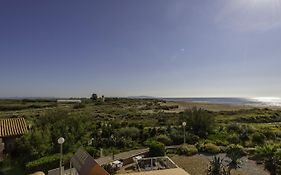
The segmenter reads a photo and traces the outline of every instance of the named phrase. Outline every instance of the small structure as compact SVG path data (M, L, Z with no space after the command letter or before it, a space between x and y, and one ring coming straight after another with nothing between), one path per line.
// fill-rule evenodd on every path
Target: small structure
M166 156L164 157L147 157L145 158L140 156L136 156L135 158L134 156L135 164L136 165L130 165L135 167L133 172L131 172L132 170L129 166L125 167L130 171L124 174L120 173L119 175L190 175L182 169L177 166L170 158ZM127 169L123 169L123 171L125 170Z
M15 139L27 133L27 131L28 131L26 122L24 118L7 118L5 119L0 119L0 137L5 145L4 146L5 151L8 152L13 148L13 144Z
M69 99L60 99L56 101L58 102L56 103L81 103L82 101L81 100Z
M101 97L101 101L104 102L105 102L105 96L103 94Z

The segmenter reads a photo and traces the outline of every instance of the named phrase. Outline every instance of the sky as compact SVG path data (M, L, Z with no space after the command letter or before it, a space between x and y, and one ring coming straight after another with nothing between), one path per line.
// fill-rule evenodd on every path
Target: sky
M0 97L88 97L93 92L107 96L137 96L141 95L161 97L281 97L281 0L149 0L93 0L89 1L65 0L0 0Z

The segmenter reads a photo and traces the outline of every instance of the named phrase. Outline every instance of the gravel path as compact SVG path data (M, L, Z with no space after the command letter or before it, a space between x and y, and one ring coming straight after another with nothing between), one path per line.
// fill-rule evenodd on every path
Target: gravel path
M206 175L207 173L208 165L210 160L212 160L213 156L214 155L198 154L197 155L191 156L176 156L178 155L171 156L171 158L178 166L183 168L184 169L192 175ZM240 161L241 163L237 169L233 170L231 170L231 174L234 175L271 175L266 171L264 170L263 166L259 165L256 164L255 161L250 160L246 157L243 157ZM225 154L218 154L219 157L223 158L225 166L226 165L230 162L230 159L225 156Z

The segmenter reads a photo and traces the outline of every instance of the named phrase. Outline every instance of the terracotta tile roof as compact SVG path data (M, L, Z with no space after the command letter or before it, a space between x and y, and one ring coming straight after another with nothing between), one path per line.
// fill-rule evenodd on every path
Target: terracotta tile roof
M9 118L5 119L0 119L0 137L6 137L22 135L26 133L27 131L27 126L26 122L24 118Z

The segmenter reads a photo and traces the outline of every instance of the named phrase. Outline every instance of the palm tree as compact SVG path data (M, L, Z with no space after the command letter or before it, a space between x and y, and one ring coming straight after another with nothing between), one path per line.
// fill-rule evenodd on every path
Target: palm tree
M230 171L229 168L224 166L223 163L223 159L219 158L221 157L216 157L216 155L210 162L210 164L208 170L208 175L230 175Z

